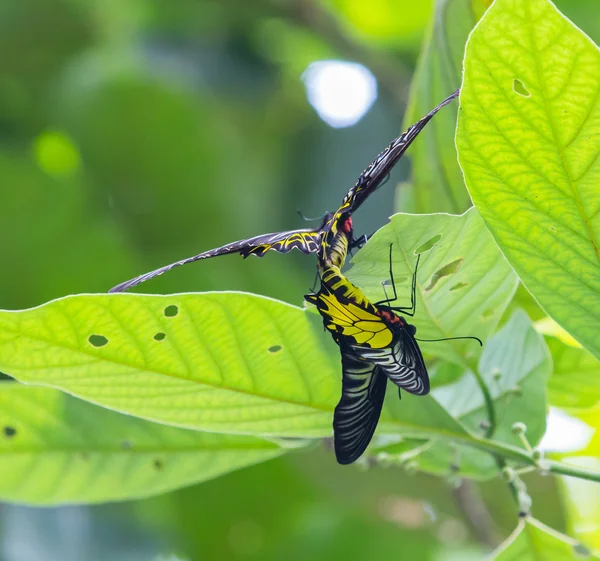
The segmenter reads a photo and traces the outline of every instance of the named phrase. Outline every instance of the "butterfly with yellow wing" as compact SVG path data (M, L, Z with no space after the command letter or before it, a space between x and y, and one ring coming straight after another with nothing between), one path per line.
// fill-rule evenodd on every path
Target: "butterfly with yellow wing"
M144 282L182 265L222 255L237 253L245 258L251 255L262 257L270 250L283 254L295 249L307 254L318 253L319 263L342 266L348 250L364 242L364 237L354 240L352 233L352 213L359 208L369 195L385 182L391 170L419 134L439 110L457 97L459 89L445 99L425 116L390 143L360 175L354 186L348 190L338 210L334 213L326 213L320 227L312 229L300 229L261 235L231 243L167 265L124 282L110 289L111 293L126 291Z
M342 395L334 413L334 447L337 459L340 464L352 463L361 456L372 438L380 416L388 379L400 389L415 395L427 395L430 391L430 382L426 366L415 336L417 328L408 322L404 316L414 316L416 309L416 284L420 254L418 255L412 279L410 308L390 305L398 299L392 271L392 246L390 246L390 276L393 289L393 298L373 303L333 265L322 267L320 292L305 296L306 300L316 306L323 319L324 325L340 348L342 359ZM475 339L481 344L480 340L474 337L465 337Z

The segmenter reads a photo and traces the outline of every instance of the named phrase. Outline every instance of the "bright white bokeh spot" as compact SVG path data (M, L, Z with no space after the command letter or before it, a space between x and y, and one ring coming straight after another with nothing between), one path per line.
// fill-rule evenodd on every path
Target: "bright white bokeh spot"
M547 419L547 430L538 448L545 452L573 452L583 449L589 442L594 433L594 429L582 421L571 416L559 409L551 407Z
M307 92L307 98L322 120L335 128L339 128L351 126L358 122L367 112L377 98L377 82L372 73L362 64L333 60L313 62L309 65L302 76Z

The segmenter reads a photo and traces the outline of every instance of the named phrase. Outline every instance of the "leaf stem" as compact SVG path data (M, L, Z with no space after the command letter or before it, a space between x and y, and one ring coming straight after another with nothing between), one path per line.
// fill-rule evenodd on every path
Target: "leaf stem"
M478 370L477 364L470 360L467 362L468 366L475 378L481 392L483 396L488 418L489 424L485 430L485 438L492 438L496 428L496 416L494 403L488 387Z
M569 476L596 482L600 482L600 472L596 472L588 469L575 466L556 461L548 460L543 460L543 467L540 467L532 455L527 451L508 444L503 443L486 438L470 435L463 437L455 436L451 437L455 442L485 451L503 459L503 466L506 465L506 460L512 460L522 465L531 466L557 474Z

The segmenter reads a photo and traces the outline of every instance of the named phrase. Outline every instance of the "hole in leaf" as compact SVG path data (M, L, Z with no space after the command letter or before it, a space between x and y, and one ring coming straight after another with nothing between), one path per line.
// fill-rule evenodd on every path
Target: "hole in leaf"
M458 290L459 289L468 286L468 283L460 282L451 287L449 290L450 291Z
M429 286L424 289L427 291L431 290L442 278L454 274L458 270L464 259L460 258L456 260L451 262L437 270L432 276Z
M158 458L155 458L153 461L153 466L157 471L161 471L164 467L164 464L162 460Z
M429 250L440 241L442 237L441 234L437 234L421 245L414 250L414 254L424 253L425 252Z
M573 551L576 556L582 558L588 558L592 556L592 552L583 544L580 542L578 543L573 545Z
M283 348L279 345L276 345L269 347L268 350L270 353L274 353L278 352Z
M166 307L164 311L164 315L167 317L174 317L178 314L179 310L177 306L175 305L170 305Z
M517 79L514 79L513 84L513 89L517 94L522 96L525 97L530 97L531 95L530 93L521 81Z
M101 335L93 334L88 339L89 342L92 346L97 347L101 347L105 346L108 342L107 338Z
M3 431L6 438L12 438L16 435L16 431L17 432L15 428L11 426L4 426Z
M406 281L409 277L406 276L402 276L398 277L394 276L394 280L396 285L398 285ZM388 287L388 286L392 286L392 283L391 279L387 279L383 281L382 280L382 285Z
M157 341L161 341L165 339L166 338L166 334L162 332L158 332L160 333L156 333L153 338Z

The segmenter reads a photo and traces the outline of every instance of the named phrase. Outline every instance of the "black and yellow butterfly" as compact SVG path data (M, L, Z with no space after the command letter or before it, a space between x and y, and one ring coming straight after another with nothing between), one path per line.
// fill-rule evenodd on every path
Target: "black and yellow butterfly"
M458 95L458 89L400 136L393 140L361 174L355 184L346 194L339 209L334 213L326 213L320 227L313 229L301 229L261 235L251 238L234 242L173 263L141 275L114 287L109 292L123 292L176 267L197 261L227 254L238 253L245 257L252 255L261 257L271 250L281 253L287 253L295 248L305 254L318 253L320 264L342 266L348 251L353 245L360 245L365 239L354 240L352 233L352 224L351 215L385 179L413 141L436 113Z
M388 378L400 388L416 395L426 395L430 390L429 376L419 347L414 337L417 329L398 313L414 316L416 271L413 277L413 288L410 308L391 307L391 303L397 298L394 284L394 298L383 302L371 303L358 288L345 278L337 266L328 266L322 273L319 293L307 295L306 300L316 306L323 319L324 324L340 348L342 359L342 396L334 412L334 445L337 461L342 464L352 463L361 456L371 440L379 419L386 391L386 382Z
M418 255L412 280L410 308L390 305L398 299L392 271L390 245L390 274L394 297L373 303L334 266L325 267L321 275L321 286L318 293L305 296L306 300L316 306L323 319L324 325L340 348L342 359L342 395L334 413L334 446L337 460L341 464L352 463L361 456L371 440L379 419L386 391L386 378L394 383L397 387L415 395L427 395L430 391L430 382L426 366L415 336L417 328L408 322L404 316L414 316L416 309L416 281L420 255Z

